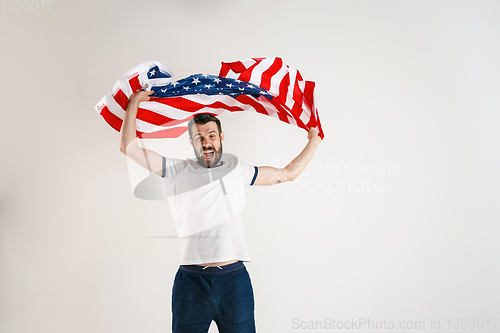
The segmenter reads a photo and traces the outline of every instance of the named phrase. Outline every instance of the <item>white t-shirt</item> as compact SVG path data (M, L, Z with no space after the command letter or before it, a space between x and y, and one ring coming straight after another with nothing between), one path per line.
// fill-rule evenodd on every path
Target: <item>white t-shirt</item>
M233 260L250 261L246 247L242 219L242 211L245 205L245 186L252 186L258 173L257 167L239 162L236 156L228 154L222 154L221 160L224 164L210 168L206 168L198 164L196 159L182 159L163 158L163 175L165 179L168 199L173 215L178 235L181 240L181 265L200 264Z

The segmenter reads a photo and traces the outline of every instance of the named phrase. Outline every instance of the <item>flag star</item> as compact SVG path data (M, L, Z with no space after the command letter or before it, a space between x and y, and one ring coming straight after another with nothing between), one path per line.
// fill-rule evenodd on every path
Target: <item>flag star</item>
M165 93L167 90L167 88L165 88L160 91L163 93Z
M191 82L197 85L199 83L200 83L199 79L198 78L194 78L193 82Z
M243 91L245 89L243 88L239 88L239 90Z
M206 74L204 74L200 75L206 78L209 76Z
M241 80L237 80L239 79L235 80L237 83L241 83Z
M228 86L230 88L232 88L232 83L227 84L225 85Z
M172 83L175 89L176 85L178 85L178 82L177 81Z
M255 87L254 86L250 84L246 86L251 89Z
M219 95L223 95L222 91L221 93L220 91Z
M155 69L153 69L148 73L152 76L155 75L155 71L156 73Z
M209 84L204 86L209 89L210 88L213 86Z
M223 81L218 78L215 78L214 81L215 82L218 84L219 83Z
M184 86L183 89L185 89L187 92L190 88L188 86Z

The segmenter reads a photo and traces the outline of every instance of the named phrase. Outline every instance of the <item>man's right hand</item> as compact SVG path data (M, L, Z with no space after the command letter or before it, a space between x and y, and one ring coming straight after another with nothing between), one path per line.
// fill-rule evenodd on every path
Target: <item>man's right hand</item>
M154 92L153 90L149 91L136 90L136 92L132 94L131 95L129 99L129 103L131 102L139 104L140 102L147 101L150 99L150 94L151 96Z

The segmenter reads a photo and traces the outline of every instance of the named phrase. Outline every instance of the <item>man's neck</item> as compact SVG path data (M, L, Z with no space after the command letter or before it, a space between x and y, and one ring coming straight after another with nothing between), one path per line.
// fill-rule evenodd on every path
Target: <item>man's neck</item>
M198 159L197 163L201 166L208 169L211 168L217 167L223 165L223 161L221 159L217 165L213 166L212 167L208 165L208 167L205 163L205 165Z

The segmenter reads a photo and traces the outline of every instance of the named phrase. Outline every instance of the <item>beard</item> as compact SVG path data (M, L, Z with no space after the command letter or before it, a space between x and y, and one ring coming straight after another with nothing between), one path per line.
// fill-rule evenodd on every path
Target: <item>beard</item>
M198 161L198 164L206 168L211 168L217 166L219 163L221 159L223 150L222 146L222 142L221 141L219 150L217 151L212 147L202 148L202 150L198 152L195 149L195 154Z

